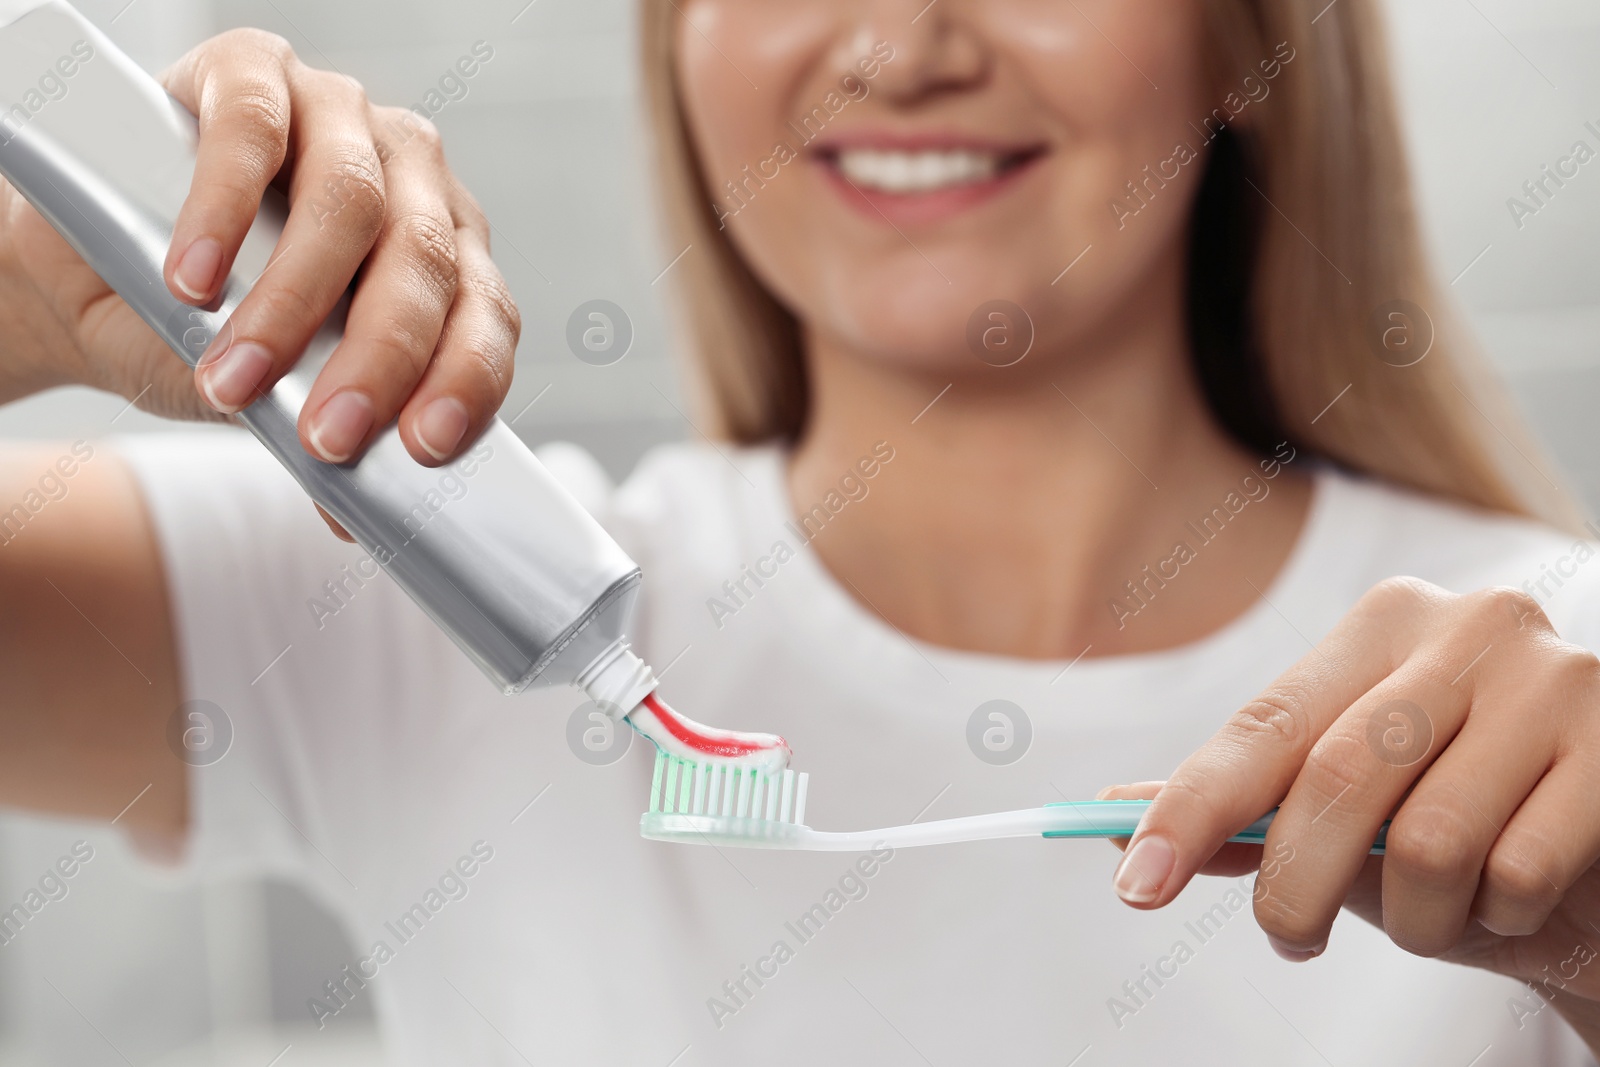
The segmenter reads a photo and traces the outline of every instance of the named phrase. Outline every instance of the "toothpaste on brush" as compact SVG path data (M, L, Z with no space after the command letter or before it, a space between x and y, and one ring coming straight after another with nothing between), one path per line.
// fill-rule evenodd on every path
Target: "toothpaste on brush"
M791 752L785 739L774 734L740 732L708 727L679 714L654 694L658 683L650 667L630 651L626 643L619 643L578 678L576 682L607 715L624 720L665 754L694 763L752 770L771 776L781 775L789 763Z
M746 733L706 727L677 713L652 693L627 715L626 719L635 729L668 755L698 763L756 770L769 776L779 775L786 769L792 753L782 736L760 733Z

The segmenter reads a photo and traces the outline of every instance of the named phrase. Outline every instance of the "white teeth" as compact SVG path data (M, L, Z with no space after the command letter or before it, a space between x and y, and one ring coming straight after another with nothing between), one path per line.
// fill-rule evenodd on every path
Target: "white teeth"
M838 156L838 167L845 177L859 186L896 194L920 193L979 183L993 179L1001 170L1001 157L993 153L966 150L913 152L853 149L841 151Z

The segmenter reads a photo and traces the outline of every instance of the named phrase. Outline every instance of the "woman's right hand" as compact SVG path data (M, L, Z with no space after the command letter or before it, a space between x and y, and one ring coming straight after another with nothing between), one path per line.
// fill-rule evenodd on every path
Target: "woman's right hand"
M415 460L430 466L450 461L493 417L509 387L521 320L503 280L490 259L488 222L446 167L436 128L410 110L375 107L352 79L306 67L280 37L242 29L217 37L189 53L163 78L170 92L199 117L201 134L194 182L176 227L164 274L174 296L196 307L210 302L228 272L269 184L286 191L292 210L271 266L231 318L231 327L194 372L173 354L9 185L0 186L0 403L55 385L86 384L117 392L149 411L174 418L217 419L246 407L291 367L359 270L345 337L319 376L299 420L300 439L310 453L332 463L350 459L397 415L403 440Z

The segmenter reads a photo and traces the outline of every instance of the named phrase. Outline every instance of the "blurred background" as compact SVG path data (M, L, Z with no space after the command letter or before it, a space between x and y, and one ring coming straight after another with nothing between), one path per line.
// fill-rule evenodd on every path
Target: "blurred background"
M494 227L497 258L526 317L515 385L503 415L530 444L569 439L588 449L620 480L651 445L695 434L677 387L664 291L680 250L660 245L649 204L649 171L635 99L634 0L343 0L78 0L79 7L147 68L161 69L208 35L237 26L259 26L286 36L309 63L353 75L379 102L420 105L459 58L484 41L494 55L435 115L456 172L482 203ZM1594 446L1593 398L1600 396L1600 159L1588 165L1519 226L1507 203L1581 139L1600 146L1600 73L1600 8L1590 0L1387 0L1398 83L1411 147L1416 193L1437 271L1560 469L1582 495L1590 516L1600 512L1600 456ZM91 841L96 857L71 883L70 894L0 952L0 1067L37 1064L376 1063L370 1027L340 1025L340 1038L292 1048L311 1023L304 996L354 957L336 923L294 887L265 881L171 887L135 862L115 830L8 816L0 819L0 902L16 901L77 840ZM60 390L0 410L0 437L60 439L144 432L162 425L114 396ZM564 342L567 320L579 306L597 298L622 306L635 328L632 349L612 367L591 366L575 358ZM33 3L0 0L0 23ZM348 1014L369 1018L359 998Z

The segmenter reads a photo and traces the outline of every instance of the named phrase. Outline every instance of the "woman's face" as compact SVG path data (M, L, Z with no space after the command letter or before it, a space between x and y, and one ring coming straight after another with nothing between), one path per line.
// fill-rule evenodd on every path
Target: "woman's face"
M1206 82L1199 0L681 0L676 41L681 92L712 200L740 251L763 281L813 334L866 357L939 372L982 367L969 340L969 324L982 306L1001 299L1025 308L1037 331L1034 364L1127 322L1176 306L1186 219L1203 164L1204 120L1222 101Z

